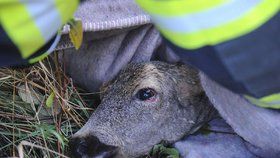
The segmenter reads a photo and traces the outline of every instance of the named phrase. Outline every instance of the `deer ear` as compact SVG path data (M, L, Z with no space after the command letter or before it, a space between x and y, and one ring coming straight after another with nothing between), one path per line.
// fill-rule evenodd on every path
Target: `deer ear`
M202 97L204 97L201 95L205 95L204 92L204 91L200 83L199 75L198 71L193 68L185 66L180 66L179 69L184 69L184 71L180 70L178 71L180 72L176 78L175 84L176 90L177 98L180 104L181 105L185 107L190 105L197 101Z
M196 121L198 123L202 123L206 120L210 120L211 119L218 114L217 113L216 111L209 100L201 84L199 74L198 72L190 69L188 69L186 75L180 80L175 84L176 88L177 98L179 105L187 110L192 110L192 114L193 113L197 116ZM197 124L199 125L198 128L201 124Z
M177 84L177 98L180 104L181 105L185 107L189 106L189 105L193 104L198 101L200 101L198 100L204 96L202 95L206 95L205 94L199 82L198 82L191 84L187 83L183 81Z

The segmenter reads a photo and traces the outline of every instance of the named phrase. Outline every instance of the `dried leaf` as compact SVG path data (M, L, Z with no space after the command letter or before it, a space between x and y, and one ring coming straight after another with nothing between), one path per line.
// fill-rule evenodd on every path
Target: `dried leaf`
M17 86L18 92L18 94L23 101L30 104L36 104L36 105L40 104L43 97L40 93L35 91L32 87L30 87L27 85L19 85Z
M69 36L71 41L77 50L78 49L79 49L82 43L83 38L83 34L82 21L80 20L76 20L72 19L69 23L70 25L70 29Z

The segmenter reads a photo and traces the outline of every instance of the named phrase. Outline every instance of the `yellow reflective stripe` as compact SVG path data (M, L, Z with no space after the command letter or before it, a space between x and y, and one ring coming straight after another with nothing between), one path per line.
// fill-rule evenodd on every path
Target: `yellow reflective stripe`
M154 14L169 16L171 16L185 14L197 12L209 9L222 4L229 1L230 0L136 0L136 1L143 9L149 13Z
M45 58L54 51L59 42L61 38L61 32L57 32L59 33L57 34L55 39L50 47L45 53L31 59L30 58L28 62L31 64L32 64L44 59Z
M45 42L43 37L40 31L29 14L25 6L19 2L13 2L15 1L11 2L8 2L4 5L0 5L0 22L6 32L11 39L18 48L20 50L22 58L27 58L39 49Z
M280 104L280 93L275 93L277 94L274 94L264 97L263 96L260 100L264 102L270 102L270 103L275 101L279 101Z
M280 1L276 0L265 0L241 18L235 21L233 21L217 27L207 29L192 33L181 33L175 32L158 27L161 32L165 37L178 46L183 48L190 49L196 49L202 47L206 45L215 45L224 42L228 40L233 39L248 33L254 30L259 27L267 21L277 13L280 9Z
M242 17L251 10L264 1L262 0L251 0L247 1L241 0L234 0L232 1L208 10L195 13L182 15L178 16L163 16L159 15L151 14L151 17L156 24L162 28L168 30L175 32L186 33L190 33L199 32L199 31L217 27L239 19Z
M255 105L265 108L280 109L280 93L276 93L278 94L274 94L258 99L247 95L243 96L250 102Z
M28 59L29 64L32 64L42 60L47 57L48 57L49 53L45 53L37 57L33 58L29 60Z
M45 40L45 41L49 41L57 32L59 28L60 29L62 25L60 17L60 13L58 11L55 6L55 0L34 1L23 1L21 0L21 1L25 6L29 13L33 19L34 22L40 30L41 33Z
M79 3L79 0L55 0L56 7L58 10L60 14L62 22L62 24L64 24L73 17L73 15L77 8Z

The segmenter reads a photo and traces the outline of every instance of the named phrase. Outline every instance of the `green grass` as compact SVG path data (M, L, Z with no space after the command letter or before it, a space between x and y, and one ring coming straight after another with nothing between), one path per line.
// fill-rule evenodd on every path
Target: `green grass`
M0 157L16 157L20 156L29 157L65 157L62 155L67 155L68 143L70 136L83 126L93 109L89 107L95 107L92 97L93 95L75 87L72 80L65 75L56 57L48 59L31 67L19 69L4 68L0 69Z

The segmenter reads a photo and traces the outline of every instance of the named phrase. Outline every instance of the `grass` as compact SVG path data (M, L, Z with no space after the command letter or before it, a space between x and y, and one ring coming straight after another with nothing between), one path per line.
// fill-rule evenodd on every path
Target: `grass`
M0 157L17 157L21 156L28 157L67 157L68 142L71 135L83 126L96 104L92 99L93 94L88 93L82 89L78 89L73 83L71 79L64 74L63 67L59 63L56 55L42 62L27 68L4 68L0 69Z

